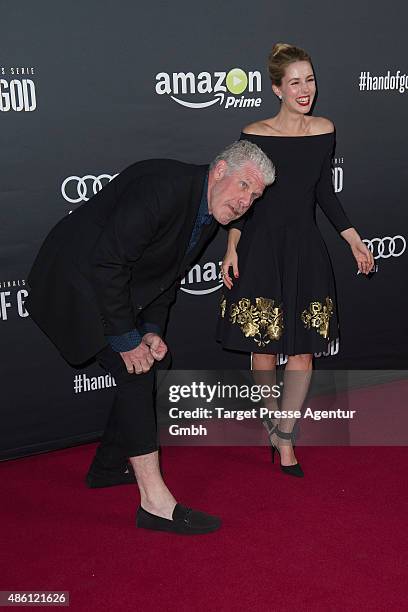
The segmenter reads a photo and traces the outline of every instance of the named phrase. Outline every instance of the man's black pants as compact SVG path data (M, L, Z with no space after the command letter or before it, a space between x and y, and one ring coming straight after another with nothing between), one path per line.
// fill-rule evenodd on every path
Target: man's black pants
M154 405L155 395L156 361L150 371L144 374L129 374L121 356L108 345L96 355L96 359L103 368L112 374L116 383L114 400L100 444L97 451L97 461L102 467L111 468L122 467L129 457L147 454L158 450L156 415ZM167 367L171 359L167 354L165 358L160 364L160 368Z

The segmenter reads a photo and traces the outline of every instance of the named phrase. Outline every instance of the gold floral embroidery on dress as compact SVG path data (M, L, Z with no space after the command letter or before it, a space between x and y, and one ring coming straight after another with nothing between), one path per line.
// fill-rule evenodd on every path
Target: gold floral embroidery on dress
M319 334L326 338L328 337L329 329L329 324L330 318L333 313L333 301L327 296L324 304L318 301L311 302L308 309L304 310L301 315L301 318L306 328L310 329L313 328L317 330Z
M220 305L221 313L221 317L224 318L226 309L226 299L224 295L222 295L221 298Z
M239 325L245 337L251 337L259 347L264 347L271 341L280 339L283 331L283 312L281 306L275 306L275 301L267 298L257 297L254 305L249 298L241 298L237 304L231 304L230 311L230 321Z

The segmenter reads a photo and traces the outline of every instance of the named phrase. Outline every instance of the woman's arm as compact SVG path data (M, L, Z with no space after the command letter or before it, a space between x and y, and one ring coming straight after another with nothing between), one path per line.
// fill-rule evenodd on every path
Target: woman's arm
M237 228L234 227L229 230L228 234L227 251L230 250L236 250L238 244L241 236L241 230Z
M352 224L348 218L339 200L334 191L332 179L332 145L330 145L323 162L320 178L316 187L316 198L320 207L340 234L345 230L352 228Z
M231 266L233 269L233 274L235 278L239 278L238 261L237 248L241 235L241 230L232 226L228 233L228 238L227 249L221 267L221 274L224 283L227 288L231 289L233 285L229 272Z
M351 223L334 191L332 180L332 147L330 147L325 157L320 178L316 188L316 197L319 205L340 234L349 244L355 259L357 263L358 269L361 273L368 274L374 265L374 260L373 256L361 239L358 233Z

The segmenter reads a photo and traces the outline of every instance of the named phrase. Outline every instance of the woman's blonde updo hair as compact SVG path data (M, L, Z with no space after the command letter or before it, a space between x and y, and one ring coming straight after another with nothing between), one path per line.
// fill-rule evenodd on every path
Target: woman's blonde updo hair
M268 67L269 75L273 84L280 87L287 66L292 63L298 61L307 61L312 64L311 58L309 54L301 48L295 46L290 44L282 43L276 43L273 47L268 58Z

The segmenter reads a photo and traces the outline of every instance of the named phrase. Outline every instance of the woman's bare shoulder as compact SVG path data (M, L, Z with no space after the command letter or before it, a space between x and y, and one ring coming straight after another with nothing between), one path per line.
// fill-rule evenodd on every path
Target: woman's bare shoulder
M322 117L310 117L310 132L314 135L318 135L327 133L331 133L335 131L335 127L333 123L330 119Z
M254 135L269 135L271 132L271 126L268 120L262 120L246 125L242 130L243 133Z

